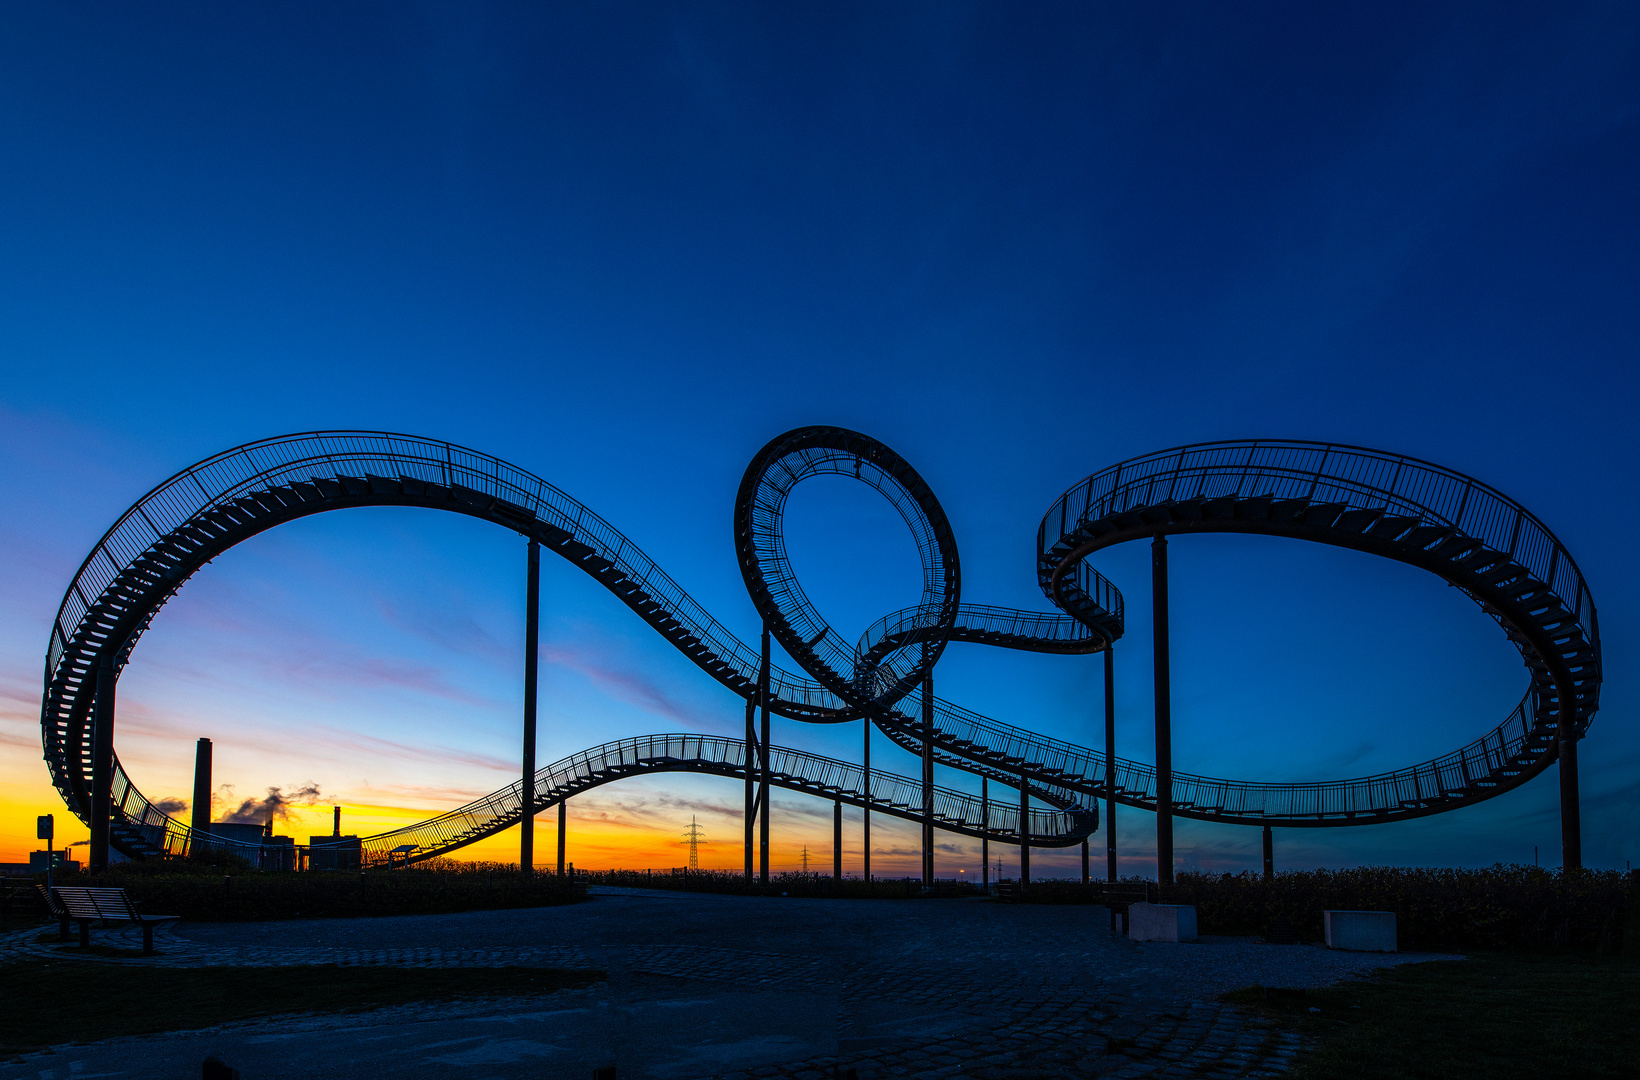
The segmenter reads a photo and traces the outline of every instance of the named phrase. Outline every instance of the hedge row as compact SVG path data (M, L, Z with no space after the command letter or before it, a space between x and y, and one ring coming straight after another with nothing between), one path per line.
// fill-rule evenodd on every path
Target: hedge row
M1117 894L1147 890L1152 901L1196 905L1201 933L1235 935L1268 935L1284 922L1302 940L1322 940L1324 910L1382 910L1396 912L1402 949L1479 950L1566 947L1612 951L1621 946L1625 917L1636 895L1636 875L1613 871L1565 870L1501 864L1483 869L1368 867L1346 870L1284 871L1267 880L1256 874L1182 873L1171 887L1134 879L1113 886L1063 881L1035 882L1027 898L1037 903L1102 903L1107 889Z
M742 871L710 870L691 870L675 868L664 870L629 870L583 871L579 876L593 884L615 887L645 888L738 895L767 895L801 897L831 897L853 899L902 899L927 897L920 878L862 880L850 877L836 883L829 874L789 872L771 874L769 884L764 886L757 877L747 879ZM981 896L979 888L966 882L939 881L931 896Z
M572 902L576 897L568 880L546 872L523 877L515 865L438 859L395 870L347 871L264 872L193 866L185 862L124 863L102 874L58 873L57 885L121 886L149 912L180 916L185 920L203 922L257 921L274 919L424 914L542 906ZM6 906L39 910L39 904L26 894L7 898Z
M1502 864L1484 869L1369 867L1349 870L1283 871L1268 881L1255 874L1181 873L1173 886L1135 878L1111 885L1063 880L1034 880L1023 897L1027 902L1045 904L1100 904L1144 898L1156 902L1194 904L1202 933L1245 936L1290 932L1300 941L1321 941L1324 910L1385 910L1397 912L1401 948L1456 951L1564 947L1615 952L1621 945L1626 914L1636 894L1637 875L1608 871L1570 871ZM833 882L828 875L785 873L772 876L769 887L736 871L594 871L585 876L603 885L735 894L887 899L926 896L919 879ZM941 881L933 894L948 896L979 895L971 883Z

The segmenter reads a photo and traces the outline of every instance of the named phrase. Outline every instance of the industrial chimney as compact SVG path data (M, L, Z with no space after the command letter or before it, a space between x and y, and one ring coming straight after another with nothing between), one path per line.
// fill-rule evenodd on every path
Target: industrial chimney
M207 834L209 830L211 807L212 773L212 741L207 738L199 738L196 745L196 759L191 824L192 829L201 834Z

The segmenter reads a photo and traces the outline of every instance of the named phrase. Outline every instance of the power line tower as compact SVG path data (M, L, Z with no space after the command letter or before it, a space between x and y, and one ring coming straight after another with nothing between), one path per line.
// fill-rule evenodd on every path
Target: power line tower
M802 849L801 857L802 861L802 873L807 876L809 869L809 855L805 844Z
M696 821L693 814L690 825L683 832L685 839L682 843L688 843L689 853L688 865L689 869L698 869L698 845L710 842L702 838L702 828Z

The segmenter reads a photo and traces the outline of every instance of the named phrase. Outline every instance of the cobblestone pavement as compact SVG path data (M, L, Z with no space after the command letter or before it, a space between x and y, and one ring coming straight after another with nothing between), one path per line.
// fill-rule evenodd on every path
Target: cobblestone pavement
M0 936L0 964L19 959L64 959L90 963L116 962L124 966L176 968L219 967L248 967L255 968L330 965L347 967L396 966L424 968L507 967L596 968L583 950L572 946L444 949L436 947L368 948L207 946L179 937L168 926L155 929L155 954L142 955L142 934L139 928L97 930L92 938L101 951L81 950L73 933L68 944L58 940L57 929L31 929ZM109 957L106 950L116 950L127 955Z
M397 918L183 926L156 936L157 956L141 957L138 933L97 932L97 944L127 951L117 958L89 956L36 930L0 937L0 963L49 956L134 966L542 966L604 969L607 982L546 998L406 1007L350 1017L294 1017L75 1048L68 1075L166 1076L219 1051L249 1079L279 1071L315 1076L355 1076L360 1068L394 1076L586 1076L592 1066L615 1063L623 1080L633 1077L828 1080L837 1076L1021 1080L1064 1077L1259 1077L1281 1075L1299 1049L1296 1039L1214 999L1225 990L1247 985L1316 986L1385 965L1438 958L1412 954L1384 957L1215 937L1190 945L1136 944L1108 934L1104 909L996 905L971 901L808 901L601 890L590 902L574 907ZM0 1066L0 1079L55 1076L43 1058ZM304 1060L300 1032L327 1031L324 1053Z
M870 1051L849 1057L819 1057L799 1062L721 1074L721 1080L751 1080L764 1077L824 1080L851 1069L862 1080L874 1077L981 1078L1028 1080L1068 1077L1240 1078L1280 1076L1300 1048L1298 1036L1255 1023L1229 1006L1197 1002L1173 1011L1112 1023L1068 1021L1002 1025L998 1030L916 1040L891 1050Z

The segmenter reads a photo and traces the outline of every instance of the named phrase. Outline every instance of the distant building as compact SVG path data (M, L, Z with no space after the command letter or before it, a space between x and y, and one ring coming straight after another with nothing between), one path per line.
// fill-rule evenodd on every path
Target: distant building
M294 837L266 835L262 838L258 864L259 869L267 871L290 871L298 869L297 864Z
M362 865L362 845L359 836L355 835L333 835L309 836L307 867L311 870L360 870Z
M208 825L210 834L236 844L253 845L260 845L265 835L265 828L262 824L229 822L215 822Z
M298 870L294 837L271 835L271 825L233 822L213 822L208 827L211 836L228 842L220 845L220 849L247 861L260 870L273 871Z
M30 852L28 867L28 873L43 873L47 871L49 862L50 867L55 870L71 869L79 870L81 866L79 861L67 858L67 852L63 850L54 850L49 852L44 850Z

